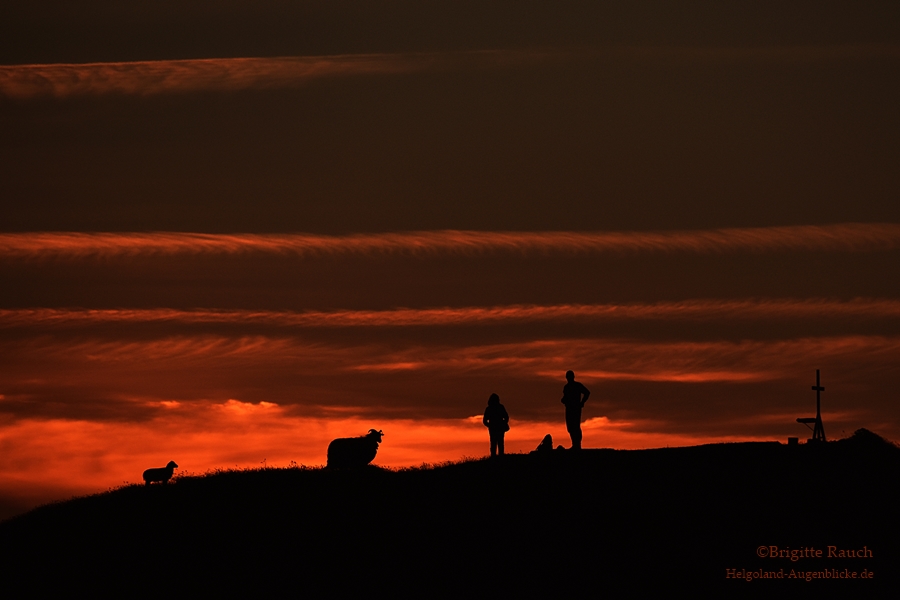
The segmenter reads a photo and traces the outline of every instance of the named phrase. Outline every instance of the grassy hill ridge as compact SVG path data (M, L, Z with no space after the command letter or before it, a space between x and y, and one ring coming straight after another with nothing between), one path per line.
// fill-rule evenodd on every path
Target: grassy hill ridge
M742 593L779 583L726 579L726 569L868 569L882 576L871 581L811 581L803 585L845 586L860 594L889 583L898 561L893 545L898 522L893 484L900 473L900 449L863 429L851 438L818 446L789 447L778 443L717 444L697 447L631 451L602 450L509 456L393 471L372 466L354 471L302 467L219 472L178 478L166 486L132 486L42 507L0 524L0 542L13 553L2 568L11 578L29 580L35 593L82 588L102 595L123 585L140 587L150 573L159 574L160 585L203 593L309 593L320 597L381 588L402 595L421 595L428 590L471 594L557 592L614 586L627 591L684 587ZM861 560L785 560L757 557L758 546L868 548L875 556Z

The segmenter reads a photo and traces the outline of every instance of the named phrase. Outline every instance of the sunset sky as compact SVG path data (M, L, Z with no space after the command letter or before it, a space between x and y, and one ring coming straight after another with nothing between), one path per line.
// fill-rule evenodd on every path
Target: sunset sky
M796 418L815 415L815 370L821 369L826 436L843 438L862 426L900 442L900 2L817 2L424 0L31 0L0 5L0 519L49 500L140 481L142 470L175 460L186 473L222 468L324 464L328 441L378 428L386 433L375 464L397 467L486 455L490 444L480 420L490 393L497 393L512 417L506 451L530 451L546 433L568 446L561 395L567 368L593 392L584 412L585 447L644 448L812 435Z

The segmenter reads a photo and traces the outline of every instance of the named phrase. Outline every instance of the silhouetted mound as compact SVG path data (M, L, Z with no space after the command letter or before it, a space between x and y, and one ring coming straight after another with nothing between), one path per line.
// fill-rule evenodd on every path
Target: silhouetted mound
M228 595L329 597L377 591L394 596L584 595L639 596L649 592L689 589L695 598L787 593L817 585L870 598L878 585L895 585L897 513L893 487L900 469L900 450L864 429L847 440L790 447L776 442L731 444L635 451L593 450L536 453L393 471L370 466L359 469L290 468L216 472L202 476L180 476L165 486L128 486L114 491L47 506L0 524L4 580L26 582L33 596L82 592L98 595L158 594L168 590L205 596ZM737 572L845 569L876 572L876 579L778 582L726 577L729 569ZM759 547L868 549L873 557L794 560L758 556Z
M897 445L874 433L864 428L860 428L854 432L850 438L840 439L837 443L845 446L868 451L883 452L895 452L900 450Z

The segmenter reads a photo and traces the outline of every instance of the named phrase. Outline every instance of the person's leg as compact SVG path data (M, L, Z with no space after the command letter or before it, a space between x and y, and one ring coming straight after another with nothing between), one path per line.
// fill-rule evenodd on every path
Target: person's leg
M496 455L497 451L497 441L495 436L491 434L490 439L490 452L492 457Z
M498 451L499 455L503 455L504 453L504 439L505 433L501 432L497 441Z
M572 442L572 449L579 450L581 449L582 435L582 431L579 423L577 427L571 432Z
M566 425L572 441L572 449L581 449L582 434L580 422L581 422L581 410L568 409L566 413Z

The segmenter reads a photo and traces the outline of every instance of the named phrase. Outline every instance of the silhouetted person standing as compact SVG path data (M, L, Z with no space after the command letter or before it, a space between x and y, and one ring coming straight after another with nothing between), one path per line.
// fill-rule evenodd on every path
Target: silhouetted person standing
M504 455L504 438L505 432L509 430L509 417L505 407L500 403L498 394L492 394L489 399L484 414L483 423L489 430L490 440L491 456Z
M581 449L582 434L581 425L581 421L582 409L590 394L589 390L582 384L574 380L574 372L570 370L566 372L567 382L564 387L561 401L566 407L566 426L572 440L572 449L577 450Z

